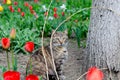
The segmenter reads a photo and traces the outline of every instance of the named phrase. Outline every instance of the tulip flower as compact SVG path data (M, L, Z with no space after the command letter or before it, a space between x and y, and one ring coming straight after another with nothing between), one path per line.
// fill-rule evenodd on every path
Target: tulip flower
M39 80L38 76L31 74L27 76L25 80Z
M3 7L0 5L0 12L4 11L3 10Z
M3 0L3 4L6 4L7 0Z
M16 29L14 28L12 28L10 34L11 41L11 45L12 45L16 36ZM14 64L15 62L14 53L12 49L13 49L12 46L10 50L12 51L10 51L12 56L11 59L13 60L11 61L12 63L13 70L17 70L15 68L16 65Z
M8 7L11 12L14 12L14 10L12 6L10 6Z
M91 67L93 68L89 68L86 78L86 80L103 80L103 78L104 76L102 71L95 67Z
M33 10L33 8L30 4L29 9L32 10Z
M18 5L18 2L14 2L14 5Z
M31 14L35 14L35 11L34 10L30 10Z
M58 18L58 14L56 13L54 13L54 18Z
M10 46L10 39L8 38L2 38L1 42L2 46L4 49L8 49Z
M7 57L7 63L8 67L7 65L8 69L9 70L10 70L10 66L8 53L7 50L10 46L10 39L8 38L2 38L1 43L3 48L6 49Z
M20 80L20 73L16 71L7 71L3 73L3 76L4 80Z
M39 0L34 0L35 3L39 2L37 1Z
M7 0L6 4L9 4L7 5L11 4L11 0Z
M57 8L54 8L54 12L57 12Z
M14 12L14 9L12 9L11 12Z
M63 17L65 15L63 11L62 14Z
M11 10L14 8L11 6L8 7L10 11Z
M19 14L21 12L21 8L18 8L17 12L18 10Z
M25 47L24 47L26 51L31 52L34 50L34 43L29 41L30 42L26 42Z
M32 53L33 50L34 50L34 43L30 41L25 43L26 43L24 47L26 51L28 51L28 52ZM30 58L30 72L32 74L32 67L31 66L32 66L32 59ZM26 80L32 80L32 79L29 79L29 77L28 78L26 78ZM33 79L34 80L34 79ZM36 80L36 79L35 80Z
M10 33L10 38L13 39L14 39L16 35L16 31L13 27Z
M23 12L21 12L21 16L24 17L25 13Z
M24 6L28 7L30 5L28 4L30 3L26 2L25 1Z

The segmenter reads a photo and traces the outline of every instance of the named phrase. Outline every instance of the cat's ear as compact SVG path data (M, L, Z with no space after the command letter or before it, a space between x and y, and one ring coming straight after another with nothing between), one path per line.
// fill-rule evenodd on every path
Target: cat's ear
M66 34L68 34L68 30L67 29L63 32Z

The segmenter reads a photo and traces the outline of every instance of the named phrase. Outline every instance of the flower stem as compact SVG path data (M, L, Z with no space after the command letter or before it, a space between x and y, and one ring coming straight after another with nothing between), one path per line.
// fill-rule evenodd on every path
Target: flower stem
M8 51L6 49L7 57L7 65L9 71L10 69L9 57Z
M12 68L14 71L14 55L13 50L11 50L12 58Z
M30 74L32 74L32 56L30 59Z
M16 70L13 68L15 67L14 64L14 58L13 45L13 39L11 39L11 52L10 50L11 54L11 58L12 66L12 70Z

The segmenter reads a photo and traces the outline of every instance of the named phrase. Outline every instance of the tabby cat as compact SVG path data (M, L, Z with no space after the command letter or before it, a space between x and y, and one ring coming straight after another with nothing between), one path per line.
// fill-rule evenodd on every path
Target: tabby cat
M66 30L63 32L57 31L53 36L52 47L54 60L56 68L56 70L60 80L65 80L65 78L63 74L63 67L64 61L67 59L68 55L67 44L68 39L67 32ZM40 48L31 55L26 68L27 72L26 70L26 75L30 74L30 67L33 67L32 68L32 74L39 75L37 76L42 76L43 79L41 80L46 80L46 71L45 62L44 58L42 54L42 48ZM55 74L52 63L52 60L50 50L50 45L44 47L44 51L48 66L48 70L49 80L57 80ZM30 60L32 60L31 62L30 64ZM31 64L31 66L29 65Z

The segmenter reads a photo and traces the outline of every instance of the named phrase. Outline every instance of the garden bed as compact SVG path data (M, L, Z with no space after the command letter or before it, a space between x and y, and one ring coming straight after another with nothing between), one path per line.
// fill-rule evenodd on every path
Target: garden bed
M64 71L66 73L64 73L66 77L66 80L76 80L82 73L81 74L81 69L83 61L82 62L83 58L83 52L84 48L80 47L82 48L78 48L77 43L75 40L70 40L69 45L68 43L68 47L69 55L68 60L65 64ZM24 80L25 71L27 60L28 62L29 56L29 55L18 54L17 56L18 58L17 57L18 61L18 71L20 71L21 75L21 80ZM3 52L1 52L0 55L0 65L5 66L7 66L6 59L6 54ZM2 75L2 73L0 70L0 75Z

